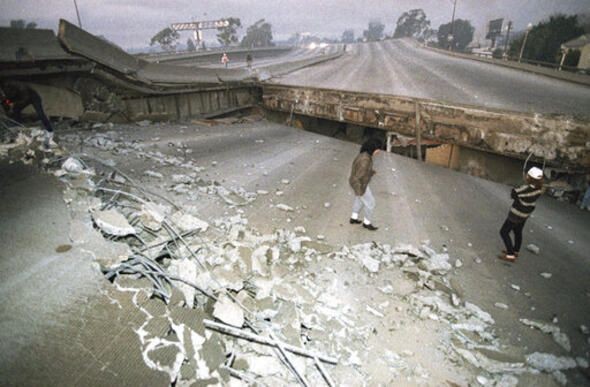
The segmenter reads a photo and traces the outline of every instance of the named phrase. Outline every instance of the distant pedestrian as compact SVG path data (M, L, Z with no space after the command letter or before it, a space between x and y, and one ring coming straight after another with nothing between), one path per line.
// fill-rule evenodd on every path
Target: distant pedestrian
M246 57L247 67L249 69L253 68L252 67L252 64L253 60L252 56L249 52Z
M354 199L350 224L363 224L363 227L373 232L379 228L372 225L372 214L375 207L375 200L369 187L369 183L372 177L376 173L373 169L373 162L372 157L376 155L382 147L381 141L377 139L370 139L362 144L359 155L355 159L352 165L351 174L349 179L349 183L354 192L355 197ZM364 210L364 218L362 222L358 216L362 210Z
M0 84L0 99L9 116L19 123L23 123L22 110L31 104L45 127L44 145L48 149L53 140L54 130L50 122L43 109L43 105L41 97L31 86L25 83L17 81L5 81Z
M526 221L535 208L536 202L543 192L543 171L536 167L532 167L528 172L525 179L527 184L511 190L511 196L514 201L507 218L500 231L500 235L505 245L505 249L498 258L511 262L515 262L520 250L522 243L522 233ZM510 236L510 232L514 232L514 244Z
M227 68L229 63L229 58L227 54L227 53L224 52L221 58L221 63L225 66L223 67Z

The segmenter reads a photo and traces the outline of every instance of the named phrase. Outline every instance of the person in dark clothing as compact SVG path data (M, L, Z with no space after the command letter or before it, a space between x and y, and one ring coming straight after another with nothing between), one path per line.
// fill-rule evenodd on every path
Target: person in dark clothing
M359 155L355 159L352 165L351 174L349 179L349 183L354 192L355 196L350 223L353 224L363 224L363 227L373 232L379 228L371 224L372 213L375 206L375 200L368 185L372 177L376 173L373 169L373 164L372 157L378 153L382 146L381 140L371 139L362 144ZM364 209L364 221L359 220L359 212Z
M253 60L252 56L249 52L246 57L247 67L249 69L253 68L252 67L252 64Z
M5 108L15 121L22 123L22 110L31 104L34 108L46 131L45 136L45 146L48 148L53 138L54 129L44 111L41 97L31 86L25 83L16 81L5 81L0 84L0 98Z
M506 248L498 258L511 262L515 262L520 250L522 243L522 233L526 221L535 208L536 202L543 192L543 171L537 167L533 167L528 172L526 178L526 184L511 191L511 196L514 201L507 218L500 231L500 235L504 243ZM514 232L514 244L510 236L510 232Z

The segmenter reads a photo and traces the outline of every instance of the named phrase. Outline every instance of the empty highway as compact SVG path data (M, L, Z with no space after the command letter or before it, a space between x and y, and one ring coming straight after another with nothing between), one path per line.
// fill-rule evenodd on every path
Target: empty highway
M517 111L539 113L559 113L586 116L590 115L590 87L554 79L543 76L490 64L446 55L420 47L417 43L406 40L388 40L379 42L348 45L346 53L338 59L300 70L272 81L279 84L327 88L407 96Z

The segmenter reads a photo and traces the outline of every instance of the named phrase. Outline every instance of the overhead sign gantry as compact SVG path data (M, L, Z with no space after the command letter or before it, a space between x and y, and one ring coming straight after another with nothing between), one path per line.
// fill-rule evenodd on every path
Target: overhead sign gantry
M228 20L220 19L222 20L206 21L198 21L179 23L171 23L171 29L175 31L193 31L193 36L196 43L197 47L201 47L203 39L202 30L209 29L216 29L226 27L230 24Z

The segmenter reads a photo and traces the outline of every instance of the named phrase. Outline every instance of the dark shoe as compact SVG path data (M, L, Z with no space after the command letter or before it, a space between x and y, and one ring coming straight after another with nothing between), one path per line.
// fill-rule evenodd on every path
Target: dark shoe
M362 221L357 219L350 218L350 221L349 219L350 224L358 224L362 223Z
M363 223L363 227L366 229L370 230L371 231L375 231L379 228L377 227L376 227L371 224L367 224Z

